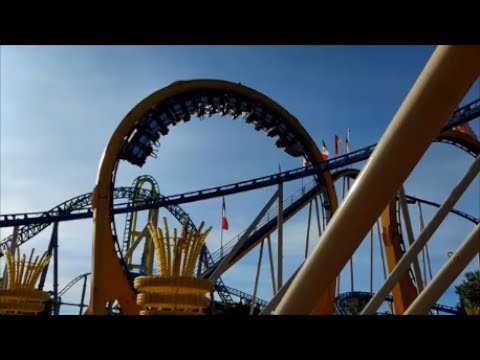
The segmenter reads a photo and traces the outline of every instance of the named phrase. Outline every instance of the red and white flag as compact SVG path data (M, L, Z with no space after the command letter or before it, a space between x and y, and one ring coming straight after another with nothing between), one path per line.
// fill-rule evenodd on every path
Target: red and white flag
M225 202L224 198L222 198L222 230L228 230L228 221L226 215L226 211Z
M323 139L322 140L322 145L320 149L321 154L324 161L328 160L329 154L328 150L325 143Z

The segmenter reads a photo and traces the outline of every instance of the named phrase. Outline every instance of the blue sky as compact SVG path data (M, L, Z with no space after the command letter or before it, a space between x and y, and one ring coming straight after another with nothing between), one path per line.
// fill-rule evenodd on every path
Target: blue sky
M118 123L133 106L152 92L177 80L212 78L240 82L269 96L295 115L318 144L324 139L333 155L335 134L345 137L347 128L351 129L351 148L356 149L377 142L433 51L433 46L87 46L1 46L1 84L0 213L26 212L47 210L68 199L92 190L100 157L108 140ZM173 194L242 180L276 172L279 164L285 169L301 166L300 159L290 157L276 148L273 141L244 122L214 116L208 119L195 120L174 128L162 142L158 159L151 159L142 169L124 164L117 178L117 186L129 186L137 175L149 174L156 178L163 194ZM440 202L464 173L473 158L446 144L433 144L406 183L406 193ZM92 221L60 223L61 287L76 275L90 270ZM224 233L224 241L230 239L246 227L275 190L270 188L246 194L233 195L226 198L230 230ZM473 227L467 221L449 218L433 240L431 253L437 270L446 257L446 251L455 249ZM303 253L306 222L306 209L285 225L285 278L298 265ZM219 246L221 199L182 205L198 225L203 220L214 228L207 242L213 251ZM223 276L227 285L252 293L258 249ZM478 184L472 186L456 207L476 216L480 217ZM258 295L267 299L272 296L267 265L269 260L265 257ZM25 251L32 247L45 251L50 235L48 230L25 246ZM369 251L360 249L355 258L358 274L366 273L361 267ZM478 81L465 98L465 102L480 96ZM285 185L285 196L294 193L300 186L300 181ZM443 301L454 306L457 298L450 292ZM71 291L70 300L79 299L79 286ZM367 289L366 281L359 275L358 289ZM124 217L117 217L117 229L123 229ZM0 229L0 238L7 236L12 229ZM475 120L473 126L478 134L480 122ZM424 209L426 219L434 214ZM341 283L349 286L347 275Z

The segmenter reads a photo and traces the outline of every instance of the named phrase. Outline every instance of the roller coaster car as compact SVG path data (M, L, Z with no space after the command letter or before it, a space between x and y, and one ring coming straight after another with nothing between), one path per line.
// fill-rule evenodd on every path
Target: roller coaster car
M262 123L266 125L265 126L266 128L270 127L275 123L274 118L272 114L266 114L263 119Z
M217 108L219 108L225 105L224 100L221 95L220 97L217 95L212 97L212 101L211 101L213 106Z
M175 116L176 120L176 122L185 121L183 122L188 122L190 119L190 115L188 110L183 106L179 103L177 102L172 105L173 109L172 111Z
M143 129L143 130L139 132L138 139L138 141L146 146L147 146L151 143L155 143L159 140L160 136L157 132L150 131L149 129Z
M293 143L290 144L284 148L286 152L290 155L294 157L298 157L303 155L303 148L297 144Z
M209 105L205 107L205 111L208 116L209 117L210 117L216 113L217 112L217 108L216 107L212 105Z
M276 137L274 136L280 135L280 132L278 128L275 125L271 127L267 130L267 136L272 137Z
M150 133L155 133L159 132L163 135L167 135L169 131L168 128L168 124L172 122L170 120L168 117L165 113L160 114L162 115L158 115L154 117L153 114L147 121L147 125L145 126L145 130L152 132Z
M263 124L259 121L258 121L254 123L254 127L256 131L259 131L263 129L264 128Z
M231 114L233 118L233 120L237 119L238 117L242 115L242 111L238 110L240 109L234 108L231 110Z
M206 114L206 110L204 106L200 105L199 106L197 112L197 114L198 118L203 119L204 115Z
M287 130L287 129L284 123L279 121L277 121L275 125L271 127L267 130L267 136L272 137L276 136L277 135L281 135L281 134L286 132Z
M260 122L258 121L260 120L259 118L254 112L246 114L245 119L246 123Z
M279 148L286 148L287 146L287 144L285 140L286 139L280 138L275 142L275 145Z
M189 113L190 115L194 115L197 111L198 107L198 103L197 105L194 101L195 100L189 99L188 98L185 102L185 107Z
M168 127L171 123L174 127L176 125L175 120L171 118L173 118L173 114L170 113L170 111L166 111L162 113L161 114L157 121L159 122L160 128L159 130L162 135L167 135L169 131Z
M250 112L251 110L251 105L247 102L242 100L241 102L240 100L239 110L242 112Z
M225 105L234 107L238 104L239 100L235 96L231 95L227 95L225 101Z
M201 106L205 107L205 106L209 105L209 99L208 95L204 94L202 94L198 96L198 105Z
M126 143L121 153L120 158L128 161L137 166L142 167L145 163L147 157L153 153L153 148L151 145L147 145L140 143L137 142L133 143Z

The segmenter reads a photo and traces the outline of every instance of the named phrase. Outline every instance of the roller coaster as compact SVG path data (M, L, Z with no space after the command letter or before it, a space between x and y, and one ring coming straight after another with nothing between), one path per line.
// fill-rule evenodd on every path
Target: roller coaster
M15 214L0 214L0 228L13 228L12 234L0 240L0 256L9 258L53 224L52 236L45 255L53 264L53 289L47 293L49 297L46 313L58 315L62 306L77 306L80 314L174 314L227 313L226 309L237 308L248 314L282 314L347 315L355 313L370 314L441 314L464 315L464 310L436 303L440 297L460 273L480 251L480 218L453 207L480 170L480 142L466 124L480 117L480 98L461 106L457 106L480 73L480 47L452 46L437 49L378 144L369 145L326 160L314 141L296 118L280 105L260 92L240 84L219 80L178 81L151 94L136 105L120 123L110 139L102 157L93 191L70 199L46 211ZM141 168L149 158L154 158L161 141L179 123L214 115L239 118L275 139L277 147L293 157L306 159L307 165L298 168L224 185L171 195L161 194L156 179L148 174L137 177L131 186L115 186L118 165L127 163ZM197 227L189 215L180 205L254 191L263 188L275 188L272 196L246 229L214 251L209 249L200 235L204 223ZM427 149L434 142L455 147L474 158L471 168L442 204L405 193L403 183ZM91 273L80 274L59 291L58 256L58 223L93 218L94 231ZM448 214L473 225L473 232L435 275L431 268L428 241ZM308 210L304 259L288 279L283 282L283 226L304 209ZM253 294L226 285L224 274L255 249L259 251ZM368 289L355 289L353 257L361 243L370 249ZM264 301L257 296L264 247L267 248L273 298ZM159 228L159 209L166 209L183 230L172 234L164 219L164 230ZM12 288L12 281L4 275L0 295L0 314L3 297L11 299L23 285ZM63 302L64 295L83 280L80 302ZM301 179L303 185L294 193L284 197L283 184ZM43 291L49 267L48 263L39 272L38 293ZM405 140L406 133L410 137L411 151L399 157L400 142ZM125 213L124 233L118 234L115 217ZM415 239L410 213L418 212L419 231ZM426 226L421 206L437 211ZM380 288L374 288L375 266L384 279ZM342 292L341 284L346 280L342 274L349 273L350 292ZM277 259L273 256L272 235L276 235ZM310 229L315 221L318 232L315 243ZM420 116L428 119L420 126L412 119ZM18 312L9 301L8 313ZM90 278L90 300L85 299ZM352 312L352 302L362 305ZM388 173L389 179L378 179Z

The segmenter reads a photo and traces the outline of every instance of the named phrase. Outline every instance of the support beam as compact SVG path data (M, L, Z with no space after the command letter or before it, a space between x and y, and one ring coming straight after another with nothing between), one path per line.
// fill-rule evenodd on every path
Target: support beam
M370 293L373 293L373 251L374 244L373 239L373 227L370 231L370 280L370 288L369 286Z
M39 281L38 291L43 291L43 288L45 283L50 263L49 261L43 270ZM55 222L53 226L54 226L49 244L47 251L48 256L51 256L53 252L54 244L54 238L53 234L58 230L54 229L58 226L58 222Z
M351 292L354 292L354 276L353 259L353 253L349 260L350 274L351 288Z
M385 260L384 249L382 240L382 236L380 228L380 224L378 220L376 221L377 231L379 242L380 252L381 254L382 268L384 276L384 281L387 277L387 273Z
M10 243L9 250L12 255L16 254L15 253L17 243L18 235L19 225L16 225L13 230L12 238ZM8 283L6 274L7 270L7 266L6 265L3 274L3 288L6 289L8 285Z
M400 214L397 213L397 197L396 195L382 213L381 217L382 231L382 237L388 268L388 272L392 272L393 270L405 253L405 249L401 246L403 242L402 236L399 229L400 227L398 221ZM401 276L399 281L392 289L393 304L395 309L395 314L399 315L403 314L407 307L411 304L418 294L417 289L409 273L406 273Z
M432 271L430 259L428 247L428 245L425 245L426 261L427 259L428 269L428 278L426 273L426 276L425 274L426 279L430 278L430 280L433 278L432 273ZM418 200L417 205L418 203L419 217L420 231L423 231L425 227L424 224L424 222L421 204Z
M407 204L403 185L401 185L398 192L401 211L404 222L405 228L407 233L407 237L410 248L414 241L414 236ZM415 279L416 289L417 287L417 293L420 293L423 289L423 283L420 269L417 255L413 260L413 271Z
M353 259L354 253L352 253L352 255L349 260L350 274L350 276L351 292L354 292L354 272ZM350 186L350 178L346 177L344 177L343 180L343 198L341 199L345 199L346 195L346 191L348 193ZM345 186L346 183L346 188Z
M480 251L480 223L473 230L440 270L425 289L410 306L405 313L405 315L416 315L427 314L430 309L455 279L459 276L462 271L474 258Z
M85 299L86 287L87 283L87 279L88 275L85 275L82 289L81 299L80 306L79 315L82 315L84 306L86 306L84 303Z
M155 251L153 241L150 236L147 236L147 238L145 246L147 248L147 252L145 262L147 266L146 267L146 275L148 276L152 276L153 274L154 255ZM159 209L154 209L153 212L151 219L149 219L154 225L156 229L158 226L158 219Z
M312 201L309 202L308 215L307 226L306 239L305 250L305 254L304 258L306 259L308 255L309 244L310 230L311 221L312 207Z
M318 231L318 235L319 239L322 233L322 223L320 220L320 215L318 202L317 197L314 197L315 208L316 212L317 225ZM323 225L323 229L325 229L325 218L324 209L322 205L322 213ZM319 195L319 199L320 197L322 195Z
M301 269L276 310L277 314L310 314L324 293L359 245L389 202L393 199L399 187L406 179L473 83L480 72L480 46L438 46L390 124L370 157L367 166L361 171L352 190L333 216L320 241ZM408 141L409 147L404 146Z
M278 211L277 226L278 244L278 248L277 252L278 260L277 271L278 269L277 279L278 283L277 288L280 289L283 285L283 184L284 183L280 182L278 188Z
M148 224L145 225L145 226L134 241L124 256L124 260L127 261L133 254L133 253L137 247L140 243L143 238L147 235L148 231Z
M397 282L400 277L408 268L412 261L416 258L418 254L441 224L455 204L475 178L480 171L480 156L478 156L473 163L465 175L455 187L427 225L417 239L400 260L387 279L363 310L361 314L374 314L386 296Z
M18 235L19 225L16 225L13 230L13 234L12 239L10 243L10 253L13 254L15 253L16 247L17 249Z
M426 251L424 247L422 250L422 257L421 255L422 263L422 268L423 284L425 287L428 282L427 275L427 270L426 255Z
M254 312L256 303L256 297L258 286L259 279L261 268L263 249L265 240L262 240L260 247L256 274L254 287L253 296L250 307L250 311L249 314L254 316Z
M277 292L275 277L275 272L273 259L271 242L270 235L268 235L267 240L268 249L270 266L271 278L272 286L272 290L274 296Z
M59 315L59 309L60 305L58 295L58 284L59 286L58 280L59 276L58 275L58 222L55 222L53 227L51 241L53 245L53 283L54 311L54 315Z
M387 276L387 271L386 267L387 267L385 259L384 248L384 244L382 240L382 234L380 228L380 224L379 220L376 221L377 233L379 242L379 246L381 255L382 266L383 274L383 279L386 280ZM393 302L388 302L389 309L391 314L394 314L394 307L392 303Z

